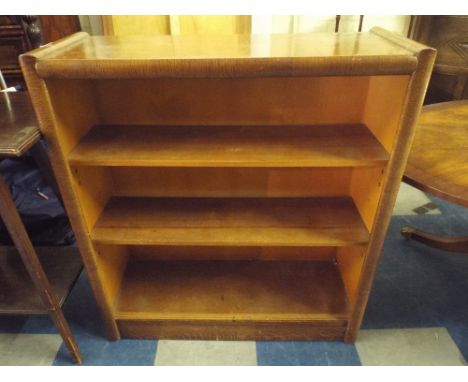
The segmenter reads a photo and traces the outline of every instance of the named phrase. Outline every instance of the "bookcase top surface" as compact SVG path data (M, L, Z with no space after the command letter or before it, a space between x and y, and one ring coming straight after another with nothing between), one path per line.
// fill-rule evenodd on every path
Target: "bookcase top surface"
M238 35L189 35L171 36L167 35L157 36L89 36L78 43L61 50L54 51L44 59L79 60L124 59L193 59L216 58L272 58L305 57L352 56L375 55L412 55L410 51L373 33L342 33L338 34L323 33L306 34Z
M210 75L221 73L225 76L240 74L257 74L276 75L293 74L297 75L322 74L367 74L366 70L376 74L410 73L415 70L417 63L417 52L427 47L379 28L375 28L371 31L364 33L322 33L300 34L242 35L191 35L169 36L91 36L82 32L28 53L37 59L37 72L42 77L72 77L76 76L101 77L111 76L109 72L131 77L139 74L142 78L149 73L164 75Z

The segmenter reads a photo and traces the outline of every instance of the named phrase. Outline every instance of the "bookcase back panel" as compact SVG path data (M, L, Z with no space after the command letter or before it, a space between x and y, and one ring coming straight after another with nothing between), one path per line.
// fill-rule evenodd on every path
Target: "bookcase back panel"
M114 195L119 196L149 197L153 196L162 197L285 197L316 196L341 196L348 195L352 168L314 168L310 169L302 168L187 168L113 167L108 169L112 173Z
M184 124L196 125L239 124L314 124L359 123L366 101L369 77L358 77L251 78L233 79L195 79L187 78L173 79L97 80L93 82L102 124L167 124L171 125Z
M282 260L318 260L322 261L327 260L334 260L336 253L336 247L280 247L218 247L196 246L129 246L128 249L132 260L215 260Z

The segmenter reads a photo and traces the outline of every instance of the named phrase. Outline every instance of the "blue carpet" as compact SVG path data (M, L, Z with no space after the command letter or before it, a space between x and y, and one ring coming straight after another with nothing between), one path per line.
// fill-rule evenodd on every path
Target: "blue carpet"
M466 297L468 289L468 255L450 253L436 249L402 238L399 230L405 226L409 226L435 233L453 235L468 235L468 209L456 206L434 197L430 197L442 212L442 215L423 215L393 216L385 242L384 247L362 326L363 329L402 328L411 328L441 326L446 327L465 358L468 359L468 298Z
M468 231L468 210L432 197L431 198L441 211L443 215L420 215L394 216L391 222L363 323L362 329L409 328L445 327L465 358L468 358L468 256L443 252L403 238L399 232L402 227L408 225L429 231L454 235L466 235ZM158 347L158 341L148 340L125 340L110 342L105 339L103 324L86 278L83 272L65 305L64 311L83 355L86 365L153 365ZM258 365L360 365L360 360L355 346L338 342L257 341L256 346ZM0 333L57 333L48 317L0 316ZM63 343L54 359L54 365L68 365L72 364Z
M8 315L2 316L0 314L0 333L17 333L21 332L23 327L28 320L27 316Z
M346 344L339 342L328 342L272 341L257 341L257 362L259 366L352 366L361 364L355 346L351 344Z

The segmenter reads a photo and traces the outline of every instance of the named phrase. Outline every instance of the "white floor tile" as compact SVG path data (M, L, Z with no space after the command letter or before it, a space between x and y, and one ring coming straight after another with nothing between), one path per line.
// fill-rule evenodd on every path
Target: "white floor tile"
M446 329L441 327L435 328L395 329L367 330L361 330L355 345L361 360L362 365L366 366L385 365L391 366L404 365L416 366L417 365L467 365L462 355Z
M256 349L255 341L203 341L169 340L159 340L155 361L155 365L162 366L178 366L182 365L193 366L220 366L224 365L229 366L257 366Z
M31 365L38 366L52 365L60 346L62 342L62 338L57 334L0 334L0 365L4 366L8 365L27 366Z
M403 182L402 181L400 188L394 208L393 215L416 215L419 214L413 210L417 208L425 205L432 202L423 192ZM428 210L424 214L440 214L440 211L437 207L436 209Z

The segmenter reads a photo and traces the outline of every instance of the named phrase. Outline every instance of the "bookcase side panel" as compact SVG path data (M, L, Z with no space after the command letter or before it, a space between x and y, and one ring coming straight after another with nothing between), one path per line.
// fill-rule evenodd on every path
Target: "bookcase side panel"
M129 249L125 246L110 246L94 244L94 248L96 253L96 260L98 267L98 271L105 295L110 304L111 308L114 309L116 300L119 292L124 274L129 258Z
M350 181L350 194L359 212L361 217L369 232L371 232L374 224L376 212L381 193L387 165L380 165L380 166L356 168L352 168L352 173Z
M369 242L366 253L356 294L356 300L351 319L346 332L345 341L353 342L356 338L364 314L377 266L399 188L410 150L415 128L416 121L421 109L434 62L436 53L432 48L424 48L418 54L418 67L411 77L401 100L402 110L394 119L398 118L398 122L393 139L388 134L388 140L383 140L382 144L390 148L390 159L383 182L381 195L379 199ZM396 37L400 44L405 44L408 40Z
M395 137L399 128L408 86L409 76L370 76L367 102L363 115L363 121L389 153L393 151ZM350 184L350 193L367 229L372 235L379 205L382 195L383 186L386 181L389 163L373 167L353 168ZM337 253L337 261L348 295L353 305L356 301L361 277L366 277L364 270L366 247L353 247L351 248L340 248Z
M93 88L88 80L50 80L46 82L54 113L57 136L68 168L70 168L67 159L68 155L86 133L94 126L98 124L100 119L94 98ZM71 181L72 187L80 204L80 209L86 222L87 230L91 230L111 193L111 178L104 169L95 168L77 169L70 169L72 174Z
M53 90L49 92L48 84L37 75L36 70L37 58L33 55L24 55L19 58L26 79L32 102L39 124L42 133L48 145L48 152L51 162L76 239L88 276L95 297L103 315L107 334L110 339L116 339L120 337L118 329L112 315L110 304L105 295L99 278L95 252L89 239L85 221L82 214L80 201L72 185L72 175L66 160L66 154L74 145L77 141L96 121L97 114L92 111L91 99L85 85L75 92L73 88L68 87L68 91L60 95L68 99L67 103L73 106L66 118L59 117L56 113L61 106L60 102L54 99L57 94ZM72 129L68 130L63 129L68 121Z
M365 256L366 246L354 246L350 247L337 247L336 260L342 279L351 306L354 306L356 300L356 296Z
M386 150L390 153L393 149L398 128L404 106L405 97L411 76L403 75L398 76L374 76L370 77L367 98L362 120L368 127Z
M88 232L91 231L105 206L107 202L113 193L113 182L110 169L103 167L87 167L71 166L72 182L73 188L80 201L82 213L85 220Z
M99 117L94 98L93 89L90 82L86 80L66 80L48 79L46 84L54 113L54 117L57 137L64 155L66 157L84 135L95 125L99 123Z

